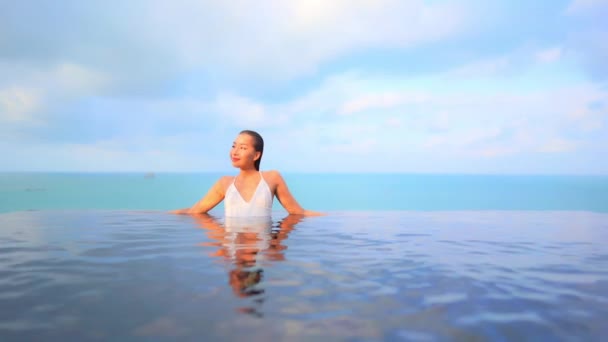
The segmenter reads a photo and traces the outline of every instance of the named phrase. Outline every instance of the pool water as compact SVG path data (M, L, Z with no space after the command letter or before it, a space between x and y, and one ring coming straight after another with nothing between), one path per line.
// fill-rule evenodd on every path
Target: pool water
M153 340L260 340L417 341L440 340L602 340L608 332L608 214L570 211L445 211L427 212L409 211L333 212L321 217L284 216L275 211L271 220L236 220L210 216L177 216L158 211L89 210L85 211L24 211L0 214L0 341L45 340L103 341L110 340L148 341Z

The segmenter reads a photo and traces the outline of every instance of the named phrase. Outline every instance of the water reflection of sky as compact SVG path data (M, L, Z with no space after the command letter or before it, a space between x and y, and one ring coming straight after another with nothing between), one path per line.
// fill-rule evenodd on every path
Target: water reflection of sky
M502 336L525 336L543 339L578 336L589 339L603 335L608 295L607 214L581 212L338 212L322 217L273 216L271 220L234 220L209 216L176 216L158 212L97 211L77 212L44 211L0 214L0 307L12 309L0 311L0 334L25 340L43 331L49 338L133 336L189 338L214 336L218 339L238 339L251 334L273 338L349 338L380 339L392 336L450 339L475 339Z

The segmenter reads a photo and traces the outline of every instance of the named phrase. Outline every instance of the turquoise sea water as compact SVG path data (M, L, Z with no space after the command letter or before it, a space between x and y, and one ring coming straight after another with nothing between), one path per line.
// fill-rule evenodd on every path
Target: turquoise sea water
M442 175L388 174L291 174L285 173L284 177L297 200L306 208L323 211L398 210L582 210L608 213L608 176ZM152 178L136 173L107 173L103 174L83 173L0 173L0 212L53 209L109 209L166 210L190 206L204 195L221 174L157 174ZM282 209L275 200L275 209ZM214 212L221 212L221 205Z

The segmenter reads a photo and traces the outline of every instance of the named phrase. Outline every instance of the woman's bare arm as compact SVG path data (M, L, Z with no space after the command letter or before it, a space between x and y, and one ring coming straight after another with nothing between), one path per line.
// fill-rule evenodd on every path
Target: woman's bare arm
M171 211L171 213L178 214L202 214L206 213L213 208L223 200L225 196L224 184L226 181L226 177L223 177L215 183L209 190L205 196L190 208L179 209L177 210Z
M323 215L322 213L308 210L306 210L300 206L300 205L294 197L290 192L288 187L285 181L281 175L278 171L272 171L272 175L277 182L276 193L277 198L281 204L287 211L290 214L312 216L316 216Z

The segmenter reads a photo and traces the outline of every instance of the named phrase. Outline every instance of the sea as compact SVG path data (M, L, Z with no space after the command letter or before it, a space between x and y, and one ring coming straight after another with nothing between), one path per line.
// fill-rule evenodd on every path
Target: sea
M283 174L292 194L304 208L325 213L319 217L289 216L276 200L271 218L236 219L224 216L221 204L206 215L172 215L169 210L188 207L201 198L221 174L205 173L0 173L0 341L269 341L603 341L608 334L608 176L388 174Z
M306 209L321 211L359 211L363 210L384 211L400 210L407 211L484 210L554 210L608 212L608 176L486 175L398 174L289 174L282 174L295 198ZM209 189L222 175L214 173L188 174L169 173L165 174L147 173L0 173L0 212L32 210L83 209L121 210L166 210L189 207L204 196ZM221 204L212 212L222 214L224 209ZM275 200L275 210L283 209Z

